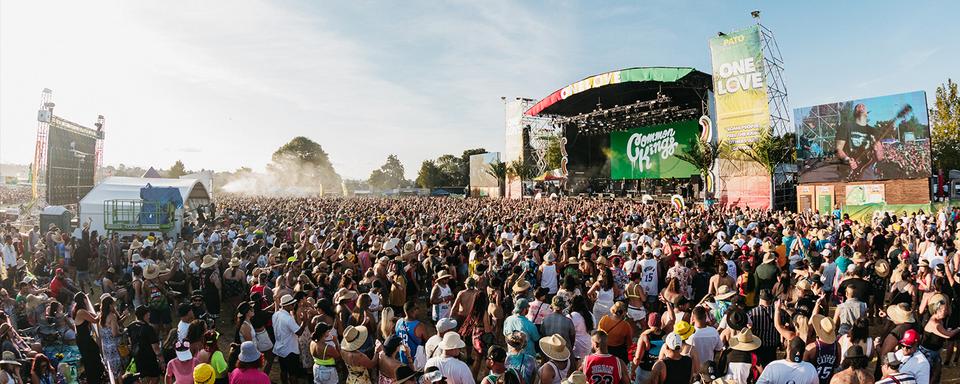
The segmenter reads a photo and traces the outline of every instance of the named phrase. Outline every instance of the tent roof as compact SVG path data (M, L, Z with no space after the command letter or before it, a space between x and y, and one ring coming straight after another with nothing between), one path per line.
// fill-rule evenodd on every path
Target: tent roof
M209 193L201 182L196 179L139 178L114 176L105 178L102 182L94 187L81 201L81 206L93 204L101 204L107 200L125 199L140 200L140 189L149 184L155 187L173 187L178 189L185 203L189 199L210 199Z
M544 114L571 116L596 110L599 104L603 110L617 105L624 106L638 101L654 99L658 93L664 93L682 102L690 98L702 98L695 93L708 91L711 87L710 76L691 67L635 67L600 74L582 79L552 93L538 102L524 113L532 116Z
M160 174L156 169L151 166L147 171L145 171L141 178L161 178Z

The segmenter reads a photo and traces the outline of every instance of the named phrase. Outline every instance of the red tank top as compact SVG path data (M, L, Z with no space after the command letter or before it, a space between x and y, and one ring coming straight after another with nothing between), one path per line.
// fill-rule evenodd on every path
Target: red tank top
M617 357L611 355L591 354L586 357L584 361L584 373L589 384L615 384L620 382L621 378L620 365Z

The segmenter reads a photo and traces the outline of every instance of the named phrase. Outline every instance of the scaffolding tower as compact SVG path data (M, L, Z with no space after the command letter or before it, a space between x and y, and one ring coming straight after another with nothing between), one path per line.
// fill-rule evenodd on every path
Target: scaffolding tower
M31 184L33 199L36 202L40 197L45 195L46 179L45 181L46 169L47 142L49 131L49 125L53 117L53 109L55 105L52 100L52 90L45 88L42 91L40 104L37 117L38 122L37 135L34 160L32 165Z
M764 66L766 79L771 128L774 135L781 136L794 130L790 127L791 113L789 106L787 91L783 77L784 63L778 44L772 31L760 23L759 10L751 13L759 28L760 33L761 47L763 54Z

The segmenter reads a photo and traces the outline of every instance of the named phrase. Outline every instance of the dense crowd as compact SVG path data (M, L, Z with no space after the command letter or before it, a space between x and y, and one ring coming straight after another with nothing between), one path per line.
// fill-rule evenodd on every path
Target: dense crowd
M224 196L195 216L174 236L152 232L127 238L95 233L84 222L76 237L58 228L3 229L0 305L0 383L270 383L271 377L285 383L525 383L614 384L619 383L938 384L944 368L960 360L956 340L960 321L957 246L958 210L875 215L870 222L856 222L838 213L818 214L698 206L679 210L671 205L607 199L502 200L437 198L357 199L264 198Z
M32 192L31 188L23 186L18 186L0 185L0 206L25 204L32 200Z

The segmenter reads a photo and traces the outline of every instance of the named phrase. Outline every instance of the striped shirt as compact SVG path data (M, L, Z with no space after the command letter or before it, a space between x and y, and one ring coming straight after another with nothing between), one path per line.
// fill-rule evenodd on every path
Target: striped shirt
M773 314L774 310L773 306L765 306L761 305L752 309L747 313L751 324L751 329L754 334L760 338L764 347L778 347L780 344L780 336L775 326Z
M897 373L889 376L885 376L879 380L874 383L876 384L916 384L915 378L911 375L907 373L901 373Z

